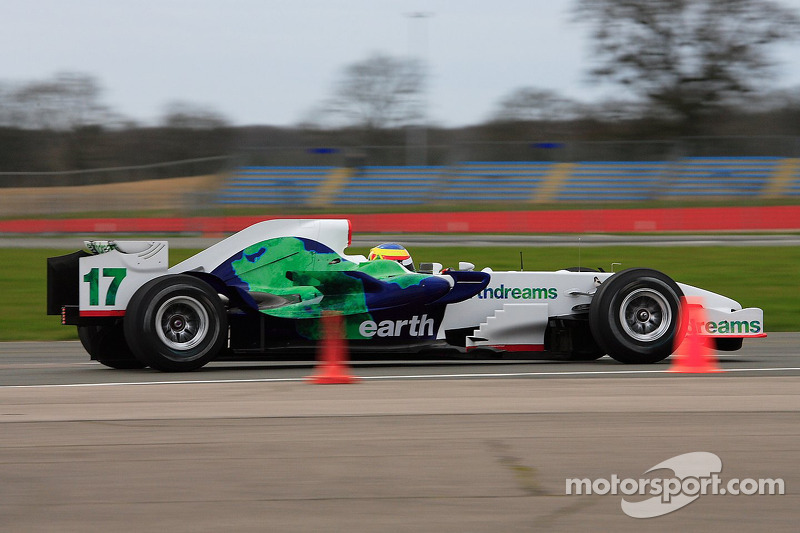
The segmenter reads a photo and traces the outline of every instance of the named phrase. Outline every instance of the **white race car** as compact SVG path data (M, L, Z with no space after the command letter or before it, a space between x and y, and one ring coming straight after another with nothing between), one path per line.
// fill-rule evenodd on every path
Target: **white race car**
M87 250L48 259L48 313L61 315L62 324L77 325L80 339L92 358L114 368L141 368L147 366L165 371L192 371L217 358L285 358L289 348L311 348L322 338L321 317L332 312L343 316L345 337L352 348L379 352L390 348L416 351L444 348L462 351L520 352L531 358L589 360L608 354L622 363L654 363L669 356L689 328L713 341L719 350L737 350L744 338L765 336L762 309L746 308L724 296L676 282L659 271L635 267L615 273L570 269L552 272L475 270L471 263L460 263L458 270L444 269L437 263L419 265L417 271L390 259L369 260L363 256L344 253L352 238L349 220L268 220L249 227L174 266L168 268L168 243L164 241L87 241ZM705 320L688 322L684 297L702 302Z

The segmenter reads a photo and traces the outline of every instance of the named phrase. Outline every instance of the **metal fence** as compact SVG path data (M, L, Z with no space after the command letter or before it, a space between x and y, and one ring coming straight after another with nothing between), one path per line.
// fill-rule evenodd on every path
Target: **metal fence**
M214 156L153 164L133 166L54 172L0 172L0 188L81 186L142 181L182 177L189 177L213 174L217 174L228 168L235 159L230 156Z
M252 146L241 150L236 158L240 166L323 166L346 167L381 166L449 166L471 161L500 162L671 161L686 158L713 157L735 157L740 158L761 157L800 158L800 137L788 136L730 136L726 137L691 137L668 140L638 140L616 141L560 140L501 141L465 140L449 143L432 143L424 145L335 145L263 147Z

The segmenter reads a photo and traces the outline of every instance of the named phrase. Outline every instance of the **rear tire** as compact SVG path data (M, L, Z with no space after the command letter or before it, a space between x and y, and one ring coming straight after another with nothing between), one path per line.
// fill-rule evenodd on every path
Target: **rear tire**
M117 369L140 369L146 366L133 355L125 339L122 322L117 321L113 324L103 325L81 326L77 327L79 339L91 358L106 366Z
M601 284L593 298L590 308L589 319L591 332L599 346L617 361L630 364L655 363L668 357L685 334L685 326L681 319L681 301L683 294L678 285L665 274L652 269L634 268L616 273Z
M169 275L152 280L139 288L129 302L124 323L125 337L137 359L155 369L170 372L191 371L200 368L218 356L227 344L227 317L225 309L216 291L205 282L189 275Z

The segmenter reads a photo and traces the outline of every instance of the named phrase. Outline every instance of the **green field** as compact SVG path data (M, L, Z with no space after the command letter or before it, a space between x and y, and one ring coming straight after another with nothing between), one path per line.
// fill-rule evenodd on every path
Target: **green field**
M733 298L746 307L761 307L765 311L766 331L800 331L800 249L789 247L620 247L584 247L580 250L580 265L611 270L613 262L622 264L615 269L645 266L663 271L679 281L704 288ZM0 341L23 340L57 340L77 338L75 328L61 326L58 317L45 315L46 289L46 258L75 250L2 249L0 256ZM496 270L518 270L520 265L520 251L523 251L525 270L554 270L579 264L579 251L575 248L492 247L478 248L450 247L421 247L411 250L416 262L437 261L454 268L459 260L470 261L479 269L488 266ZM197 251L176 249L170 252L172 263L176 263ZM354 249L350 253L366 253L366 249Z

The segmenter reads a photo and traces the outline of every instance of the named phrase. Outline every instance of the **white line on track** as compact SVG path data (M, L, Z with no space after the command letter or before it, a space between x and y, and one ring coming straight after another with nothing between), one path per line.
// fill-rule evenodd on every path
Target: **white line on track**
M500 373L473 373L451 374L364 376L358 376L359 380L366 381L375 380L413 380L436 379L491 378L525 377L544 376L550 377L565 376L584 376L599 377L605 375L613 375L680 374L684 373L665 370L630 370L608 371L578 371L544 372ZM136 382L111 382L64 384L14 385L0 386L0 389L58 388L101 387L158 385L221 384L254 383L306 382L308 377L296 378L268 378L246 379L208 380L183 380ZM800 371L800 367L777 367L773 368L746 368L726 369L713 375L740 372L783 372Z

